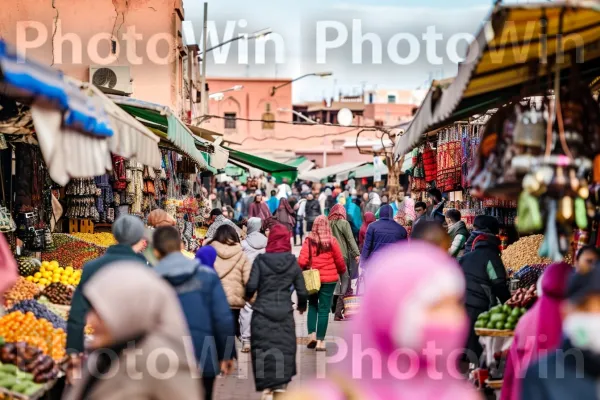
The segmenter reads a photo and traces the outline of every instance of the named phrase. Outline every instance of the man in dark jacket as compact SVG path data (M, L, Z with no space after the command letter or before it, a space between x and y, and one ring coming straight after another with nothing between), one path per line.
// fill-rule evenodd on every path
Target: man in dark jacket
M229 307L225 293L218 276L214 270L200 264L197 260L188 258L181 252L182 244L178 230L173 227L161 227L155 230L153 237L155 256L161 260L156 267L156 272L169 282L175 288L190 331L195 353L202 375L206 400L211 400L216 376L222 371L227 374L233 370L233 360L235 356L235 337L233 316Z
M322 211L318 200L314 198L314 196L311 192L307 197L305 208L306 230L308 232L312 231L312 227L314 222L316 218L322 214Z
M104 255L94 260L87 262L84 266L80 282L73 295L67 326L67 351L71 354L78 354L84 352L84 329L86 322L86 315L90 308L90 304L85 298L83 294L83 290L88 281L100 270L106 266L119 261L138 261L145 264L146 260L139 252L143 249L145 242L144 236L145 232L145 226L141 219L132 215L122 215L113 223L112 232L118 244L109 247Z
M495 217L484 215L480 215L475 218L473 225L473 230L465 243L464 254L468 254L472 251L474 240L479 236L483 235L496 234L499 232L500 226L498 221Z
M567 299L564 310L566 315L563 321L563 329L564 339L563 343L557 350L542 357L528 367L522 385L522 399L534 400L591 399L600 399L598 384L600 380L600 342L599 338L600 304L600 264L596 264L594 268L584 271L574 273L569 280L567 291Z
M473 251L461 258L460 263L466 279L466 308L470 321L469 337L466 348L474 353L478 357L482 354L482 348L474 331L474 325L479 314L488 310L498 302L505 303L510 297L506 272L500 256L500 240L494 235L498 233L497 229L490 234L483 234L477 237L474 241Z
M398 242L407 239L407 230L393 220L393 208L389 205L383 205L380 210L380 219L377 221L370 224L367 230L365 241L363 247L363 251L361 255L361 261L367 261L372 254L378 250L389 244Z
M433 188L428 191L428 200L430 205L427 210L426 215L426 219L429 221L434 221L439 223L443 225L446 221L443 212L445 202L439 189Z

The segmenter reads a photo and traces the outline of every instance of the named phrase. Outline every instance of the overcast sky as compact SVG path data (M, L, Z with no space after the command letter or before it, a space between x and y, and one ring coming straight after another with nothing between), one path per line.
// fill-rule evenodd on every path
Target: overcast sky
M293 85L294 102L314 100L330 97L341 90L345 94L359 93L362 87L411 89L428 87L428 79L453 76L456 72L458 56L464 56L468 34L475 34L491 10L492 0L314 0L292 1L270 0L208 0L210 26L215 28L209 34L209 47L242 33L249 33L270 27L275 34L267 42L241 41L208 54L207 76L269 77L292 78L315 72L333 72L334 76L327 78L309 77ZM200 39L202 30L203 0L184 0L186 19L193 21L196 36ZM375 41L375 47L368 41L361 45L359 29ZM440 39L427 42L422 36L428 32L433 36L433 29ZM256 46L265 48L264 58ZM346 32L348 38L341 45ZM341 44L335 44L336 37Z

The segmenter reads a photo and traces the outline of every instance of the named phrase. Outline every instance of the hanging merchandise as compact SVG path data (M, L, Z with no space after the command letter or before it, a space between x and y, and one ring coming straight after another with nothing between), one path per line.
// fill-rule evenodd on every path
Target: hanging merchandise
M437 174L437 160L436 151L433 149L431 144L426 144L423 154L424 173L426 182L431 182L436 180Z
M113 188L110 183L110 177L106 174L95 178L95 183L98 190L98 195L96 201L96 206L100 216L100 222L110 223L114 222L114 201Z
M96 200L100 192L96 186L94 178L77 178L71 180L67 185L65 192L67 196L67 208L66 217L70 219L90 219L96 222L100 221L100 215L96 206Z
M424 149L422 145L421 147L414 149L412 153L413 165L411 173L412 178L411 181L411 193L417 194L426 190L427 186L425 179L425 172L423 160L423 153Z
M440 191L445 192L456 190L459 188L462 182L461 176L462 166L461 140L463 131L467 131L467 126L461 124L457 124L450 128L444 129L438 134L437 157L437 169L436 186Z
M478 149L481 141L482 125L476 122L469 124L468 129L462 131L462 161L461 159L462 169L461 184L463 188L469 188L471 185L469 179L470 170L471 172L475 165Z
M144 184L143 175L143 165L134 161L128 160L126 163L126 174L128 182L126 193L126 203L130 205L130 214L143 215L142 211L143 197L143 188Z

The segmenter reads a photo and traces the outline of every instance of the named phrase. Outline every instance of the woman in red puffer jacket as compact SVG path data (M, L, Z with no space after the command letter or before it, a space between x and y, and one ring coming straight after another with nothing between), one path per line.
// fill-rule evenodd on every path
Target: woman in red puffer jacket
M318 293L309 296L309 301L307 322L310 341L307 347L322 351L326 350L324 339L326 334L333 295L339 276L346 272L346 264L338 242L332 235L328 219L324 216L319 216L314 222L311 233L304 241L298 261L301 269L315 269L319 270L321 283L321 287Z

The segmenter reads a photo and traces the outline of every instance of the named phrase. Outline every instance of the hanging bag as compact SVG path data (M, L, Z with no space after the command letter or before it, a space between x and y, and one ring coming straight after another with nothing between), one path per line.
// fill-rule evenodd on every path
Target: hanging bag
M321 285L320 274L319 270L312 268L312 250L311 241L312 240L308 239L309 263L309 269L304 271L303 270L303 275L305 282L306 288L309 295L313 295L319 292Z
M360 297L363 293L359 290L362 288L364 293L364 274L362 274L358 277L355 291L351 290L349 292L351 293L343 297L344 311L344 319L350 319L358 313L360 304Z

